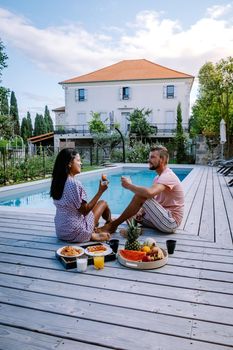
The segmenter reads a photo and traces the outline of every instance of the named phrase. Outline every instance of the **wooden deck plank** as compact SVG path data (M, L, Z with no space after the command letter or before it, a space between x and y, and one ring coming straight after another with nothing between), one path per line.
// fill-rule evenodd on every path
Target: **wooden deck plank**
M194 260L198 260L202 259L204 261L225 263L233 264L233 251L229 250L212 248L207 254L203 255L204 249L199 246L195 246L187 247L185 240L178 242L178 245L174 255L169 257L169 261L179 258L179 259ZM48 242L38 242L26 240L16 240L7 238L3 237L5 238L0 238L0 244L1 248L0 251L7 252L8 247L28 248L24 251L26 255L30 255L31 249L35 249L40 250L40 254L44 254L41 251L45 250L49 251L53 250L54 251L61 247L62 243L54 238L54 242L46 243ZM165 247L165 241L161 239L156 240L160 246ZM119 236L115 236L120 238L120 248L124 248L124 241Z
M226 247L232 246L232 240L229 223L227 218L227 214L225 208L223 194L221 190L221 188L218 177L223 175L221 175L215 174L214 179L214 198L215 196L214 203L214 207L215 215L214 213L215 223L215 240L217 244L221 246Z
M122 291L124 286L124 292L130 292L133 287L134 289L134 293L142 294L155 295L170 298L176 290L176 299L180 296L180 300L195 301L196 291L208 291L211 285L212 292L208 296L213 304L217 302L221 304L214 305L227 306L229 302L232 302L232 297L227 296L222 300L218 300L218 296L214 295L215 290L217 292L223 293L226 288L232 293L233 287L229 281L221 282L223 281L206 279L203 275L202 279L182 277L171 275L170 274L169 283L167 282L167 274L161 274L161 275L145 272L138 275L137 270L133 275L130 270L125 272L124 268L117 269L107 265L105 269L104 273L99 274L97 279L93 280L93 276L95 276L95 271L92 266L82 279L79 280L79 284L87 285L94 288L101 288L104 278L104 288L119 290L119 283L125 283L120 286ZM6 264L2 263L2 271L9 274L13 275L20 271L21 275L28 277L31 275L35 278L43 278L43 271L40 271L39 267L20 266L12 264ZM59 266L57 266L57 270L51 268L51 264L47 264L44 260L44 267L46 270L46 279L56 280L60 277L61 282L69 283L74 283L76 276L68 274L64 271L63 274L59 270ZM136 277L140 277L140 284L135 287L134 282ZM150 292L148 289L148 283L150 283Z
M218 177L222 192L224 200L224 204L226 211L227 218L230 228L230 232L231 238L233 241L233 192L231 192L231 186L230 188L227 184L227 179L223 176L219 175Z
M134 328L156 332L163 334L167 334L176 335L181 337L184 333L189 337L191 334L191 327L192 323L190 319L156 313L147 311L132 309L127 309L127 312L123 313L122 308L113 305L99 304L94 302L78 300L76 299L59 297L52 295L48 295L45 302L44 294L22 291L18 291L7 288L0 288L0 290L3 295L3 304L5 300L7 304L19 306L26 308L34 309L56 314L57 316L64 315L86 320L102 322L109 324L113 324L113 314L114 316L114 324L116 325ZM59 310L56 306L59 305Z
M189 267L199 269L205 269L226 272L233 272L233 265L230 263L226 263L222 258L219 262L215 261L200 261L200 258L202 259L203 255L200 255L199 259L191 259L183 258L181 252L181 257L179 258L176 256L173 260L172 266L176 266ZM54 251L53 249L44 249L38 253L38 250L33 247L30 250L29 247L23 247L7 245L0 245L0 252L8 254L20 255L24 257L29 256L29 257L48 258L52 258ZM230 262L232 261L232 257L230 257ZM168 260L168 265L170 265L169 262ZM169 260L173 258L171 257Z
M198 232L199 237L213 242L215 241L215 228L214 224L215 224L214 215L214 211L213 190L213 168L209 167L208 170L208 175L206 184L205 195L203 201L203 207L201 216L200 221L200 226Z
M185 187L184 186L185 192L185 199L184 214L182 222L180 226L180 229L184 230L186 223L187 219L188 220L193 201L200 185L203 175L204 168L199 167L199 168L194 170L192 175L192 173L191 172L192 180L191 182L190 180L190 187L188 187L188 189ZM186 233L190 234L190 232L188 232L185 230Z
M79 349L86 350L101 350L106 349L106 346L102 347L82 342L69 340L59 337L51 336L33 331L29 331L24 329L8 326L0 325L0 349L5 350L11 350L15 349L24 350L52 350L56 349L61 350L75 350Z
M114 343L114 348L123 349L135 349L141 350L142 346L146 349L171 349L178 348L182 350L187 350L188 346L192 343L192 349L196 350L205 349L207 350L212 349L217 350L227 348L224 344L215 343L211 343L207 340L202 342L183 337L176 337L165 334L150 332L138 329L130 328L130 324L127 328L113 324L109 324L105 323L101 328L99 322L98 332L97 336L90 337L90 334L95 334L97 323L98 322L60 315L56 317L51 313L17 307L13 307L9 305L2 305L2 309L3 313L0 314L0 323L2 320L4 314L4 321L6 325L11 325L18 327L23 323L25 328L28 330L35 330L40 333L46 333L55 336L62 336L67 339L87 342L96 345L104 345L111 348ZM34 325L30 322L34 318Z
M192 201L192 205L190 209L189 215L186 221L184 228L185 232L193 234L195 231L196 235L199 231L200 222L202 213L202 205L205 193L206 187L206 183L208 174L208 170L206 167L203 171L202 175L201 180L198 186L198 191L196 192L194 197Z

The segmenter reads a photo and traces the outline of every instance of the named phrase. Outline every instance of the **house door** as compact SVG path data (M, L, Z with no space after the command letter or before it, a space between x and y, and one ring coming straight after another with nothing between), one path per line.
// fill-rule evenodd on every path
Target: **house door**
M121 112L121 127L123 131L123 132L125 135L129 132L130 126L130 121L128 120L129 118L130 112Z
M175 118L174 111L166 111L166 115L165 122L166 122L165 129L171 130L175 128Z

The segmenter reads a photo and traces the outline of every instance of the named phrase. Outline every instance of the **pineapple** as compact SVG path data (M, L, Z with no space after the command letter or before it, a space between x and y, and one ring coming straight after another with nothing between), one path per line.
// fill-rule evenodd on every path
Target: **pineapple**
M139 251L141 247L141 245L137 239L141 233L141 229L138 225L138 223L134 220L136 219L130 219L132 220L127 220L128 227L126 231L126 236L127 240L125 244L125 249L130 250L134 250Z

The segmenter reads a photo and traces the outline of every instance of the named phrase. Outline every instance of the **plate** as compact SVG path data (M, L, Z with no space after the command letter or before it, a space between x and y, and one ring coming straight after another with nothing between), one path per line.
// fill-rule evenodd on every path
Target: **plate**
M112 253L112 249L108 246L103 244L101 244L101 246L103 246L107 249L104 251L98 252L100 251L95 252L91 252L90 253L89 248L92 248L96 246L94 245L90 246L85 249L85 254L86 254L93 257L94 256L104 256L108 255ZM95 245L99 247L100 245Z
M60 248L57 250L57 254L62 257L69 258L76 258L84 254L84 249L82 247L78 246L74 246L66 245L68 246L64 246ZM70 247L80 250L80 253L78 253L74 255L66 255L61 253L62 251L65 247Z

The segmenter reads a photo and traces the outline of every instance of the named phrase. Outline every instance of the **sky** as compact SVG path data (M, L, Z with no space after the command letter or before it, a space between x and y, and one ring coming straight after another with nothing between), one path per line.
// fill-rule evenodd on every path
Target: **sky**
M153 62L197 77L201 67L208 61L215 63L219 60L233 55L233 0L227 0L160 0L39 0L0 0L0 37L5 47L5 53L10 57L7 61L8 67L3 70L1 85L15 92L17 100L19 112L21 119L29 111L33 119L37 113L43 113L46 104L54 117L52 109L64 106L64 91L58 83L64 80L85 74L118 62L125 59L147 59ZM191 105L195 102L198 91L198 80L196 77L191 94Z

